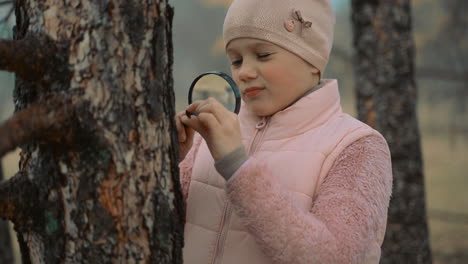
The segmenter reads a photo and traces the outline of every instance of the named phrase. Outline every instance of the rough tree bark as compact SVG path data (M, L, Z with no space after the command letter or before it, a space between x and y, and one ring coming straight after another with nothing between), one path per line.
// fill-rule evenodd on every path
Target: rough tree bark
M355 67L358 108L359 119L364 121L381 132L388 141L392 155L394 186L389 211L388 225L383 248L381 263L431 263L431 254L426 216L423 168L419 131L416 112L416 85L414 79L414 48L411 29L411 13L409 0L398 1L352 0L352 16L355 52Z
M174 99L172 77L172 38L171 34L173 11L167 1L117 0L94 1L90 0L16 0L15 11L17 20L13 41L0 40L0 69L15 72L17 77L14 94L16 115L0 126L0 156L21 145L20 171L10 180L0 184L0 218L11 219L17 232L23 261L27 263L181 263L183 239L184 209L177 167L178 154L174 120Z
M14 263L14 258L9 229L7 221L1 220L0 218L0 263ZM0 184L4 179L2 165L0 161Z

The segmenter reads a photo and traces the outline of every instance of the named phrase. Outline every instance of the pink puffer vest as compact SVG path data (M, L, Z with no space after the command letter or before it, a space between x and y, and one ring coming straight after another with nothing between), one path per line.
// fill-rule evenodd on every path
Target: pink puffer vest
M302 98L294 104L269 118L261 119L250 114L244 106L240 114L243 143L249 155L266 161L269 171L287 188L294 193L298 205L306 210L311 208L314 196L339 154L349 145L358 139L370 135L379 135L374 129L342 112L336 80L325 80L324 87ZM207 147L206 142L202 140L194 161L188 196L185 232L184 263L193 264L219 263L228 264L251 263L271 263L256 244L254 237L248 233L239 217L233 209L227 197L225 190L226 180L214 169L214 162ZM367 263L377 263L380 256L380 247L384 234L384 229L367 256Z

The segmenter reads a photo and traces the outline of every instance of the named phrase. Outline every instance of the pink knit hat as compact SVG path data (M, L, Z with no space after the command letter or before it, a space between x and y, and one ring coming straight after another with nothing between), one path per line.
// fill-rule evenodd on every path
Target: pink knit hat
M224 49L233 39L246 37L259 39L268 41L277 45L294 53L317 68L323 74L327 64L332 46L335 21L335 17L329 0L234 0L229 9L225 18L223 29Z

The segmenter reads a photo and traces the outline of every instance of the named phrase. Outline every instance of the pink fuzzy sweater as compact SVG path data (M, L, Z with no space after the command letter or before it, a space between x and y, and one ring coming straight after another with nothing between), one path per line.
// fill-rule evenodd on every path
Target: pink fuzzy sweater
M306 213L295 206L289 192L267 175L261 163L252 157L239 168L227 185L227 193L237 212L243 219L248 229L255 237L257 242L266 254L276 263L365 263L364 254L380 226L385 225L392 184L390 156L386 142L381 137L369 136L358 140L346 148L338 158L320 188L310 212ZM192 169L181 164L181 177L184 196L187 200ZM192 151L183 163L192 164L196 154Z

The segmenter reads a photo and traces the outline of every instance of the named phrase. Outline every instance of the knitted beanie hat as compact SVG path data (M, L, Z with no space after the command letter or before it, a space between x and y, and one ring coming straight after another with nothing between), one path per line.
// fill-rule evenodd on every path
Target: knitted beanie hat
M226 49L230 41L239 38L253 38L268 41L277 45L297 55L318 69L323 73L327 65L332 46L335 21L335 17L329 0L234 0L228 10L223 27L223 32L224 48Z

